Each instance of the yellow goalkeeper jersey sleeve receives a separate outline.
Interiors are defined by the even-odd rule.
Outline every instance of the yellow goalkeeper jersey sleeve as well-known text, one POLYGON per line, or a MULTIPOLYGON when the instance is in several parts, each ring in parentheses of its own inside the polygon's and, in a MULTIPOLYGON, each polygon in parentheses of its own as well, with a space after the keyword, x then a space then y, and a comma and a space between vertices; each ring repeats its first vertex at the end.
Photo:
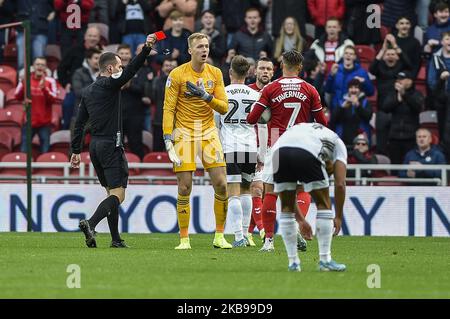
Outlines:
POLYGON ((173 69, 169 75, 166 83, 163 113, 163 135, 172 134, 174 129, 180 129, 192 136, 196 136, 209 131, 215 127, 214 116, 214 110, 224 115, 228 110, 228 101, 225 89, 221 70, 209 64, 205 64, 204 70, 200 73, 195 72, 192 67, 190 61, 173 69), (213 99, 208 103, 200 98, 187 95, 187 80, 198 86, 202 81, 207 92, 213 95, 213 99))

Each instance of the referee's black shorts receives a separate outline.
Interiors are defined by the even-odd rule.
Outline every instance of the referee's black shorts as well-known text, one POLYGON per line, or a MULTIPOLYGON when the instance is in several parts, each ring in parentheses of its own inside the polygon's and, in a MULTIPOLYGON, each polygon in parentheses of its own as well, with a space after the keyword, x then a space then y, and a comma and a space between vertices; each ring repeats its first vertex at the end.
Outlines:
POLYGON ((116 147, 115 138, 113 137, 106 137, 93 136, 89 147, 90 157, 101 185, 110 189, 121 187, 126 188, 128 183, 128 164, 122 147, 116 147))

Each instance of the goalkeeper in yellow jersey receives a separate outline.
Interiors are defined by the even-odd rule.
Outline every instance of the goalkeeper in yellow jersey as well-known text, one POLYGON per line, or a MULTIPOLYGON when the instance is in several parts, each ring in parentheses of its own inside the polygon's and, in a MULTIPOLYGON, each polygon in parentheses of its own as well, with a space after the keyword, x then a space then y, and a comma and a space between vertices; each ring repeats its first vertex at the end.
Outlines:
POLYGON ((194 33, 188 39, 188 51, 191 56, 191 61, 181 65, 171 71, 167 79, 163 112, 163 132, 165 144, 170 160, 173 162, 178 184, 177 213, 180 232, 180 245, 174 249, 191 249, 188 232, 190 217, 190 195, 192 187, 192 177, 196 167, 195 159, 198 155, 202 161, 204 167, 209 173, 214 190, 214 210, 216 225, 216 231, 213 243, 214 248, 229 249, 233 246, 226 241, 223 234, 226 217, 228 201, 225 162, 222 147, 214 121, 214 111, 224 115, 228 110, 228 101, 225 91, 222 73, 219 69, 206 63, 209 52, 209 42, 206 35, 199 33, 194 33))

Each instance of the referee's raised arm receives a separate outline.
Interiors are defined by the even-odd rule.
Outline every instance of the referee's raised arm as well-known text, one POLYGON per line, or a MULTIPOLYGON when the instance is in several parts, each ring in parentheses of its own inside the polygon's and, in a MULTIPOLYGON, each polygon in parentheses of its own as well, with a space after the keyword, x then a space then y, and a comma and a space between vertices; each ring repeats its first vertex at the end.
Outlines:
POLYGON ((141 52, 137 56, 133 58, 127 66, 122 70, 122 65, 120 70, 116 73, 112 73, 110 80, 111 82, 111 86, 116 88, 120 88, 133 78, 138 71, 143 65, 153 46, 156 41, 156 36, 153 34, 147 36, 146 42, 141 52))

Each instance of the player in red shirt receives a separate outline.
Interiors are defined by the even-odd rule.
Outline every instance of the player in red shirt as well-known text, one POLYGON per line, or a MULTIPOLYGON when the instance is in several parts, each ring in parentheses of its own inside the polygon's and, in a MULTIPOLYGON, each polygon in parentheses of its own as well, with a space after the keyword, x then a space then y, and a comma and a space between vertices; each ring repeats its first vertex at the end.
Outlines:
MULTIPOLYGON (((262 219, 266 237, 264 245, 261 251, 274 251, 273 239, 276 216, 276 206, 277 194, 274 193, 270 148, 283 133, 289 128, 296 124, 310 121, 311 113, 316 122, 327 125, 327 121, 323 112, 319 94, 313 86, 297 76, 302 71, 303 56, 296 49, 283 53, 281 65, 283 73, 282 77, 265 86, 261 92, 260 98, 254 105, 252 110, 247 117, 248 124, 256 124, 265 110, 270 109, 271 113, 271 117, 268 123, 268 150, 265 158, 263 174, 262 178, 264 183, 264 197, 262 211, 262 219)), ((300 192, 297 199, 301 211, 305 216, 305 207, 309 207, 311 199, 308 193, 300 192)))

